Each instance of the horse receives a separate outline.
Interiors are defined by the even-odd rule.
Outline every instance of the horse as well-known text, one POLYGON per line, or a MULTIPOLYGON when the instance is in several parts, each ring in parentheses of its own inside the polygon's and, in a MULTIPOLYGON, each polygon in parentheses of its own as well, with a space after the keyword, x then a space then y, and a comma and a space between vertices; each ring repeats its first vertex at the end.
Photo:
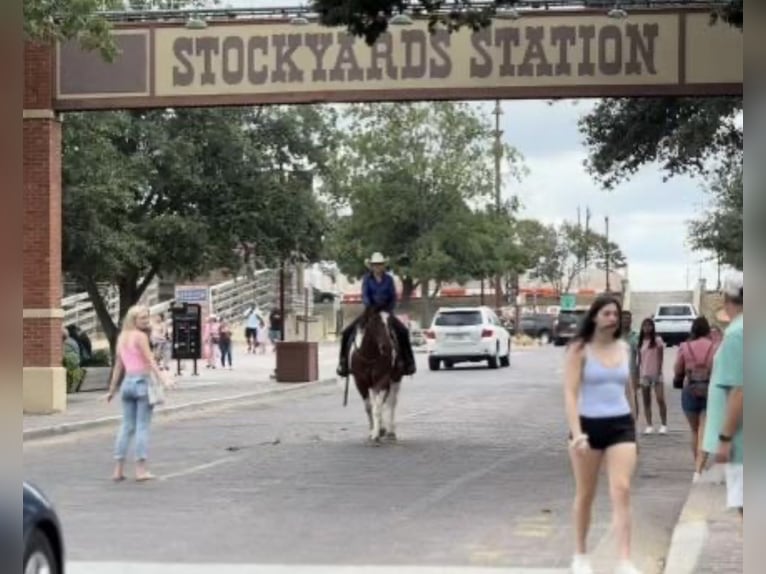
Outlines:
POLYGON ((369 440, 376 444, 384 440, 393 442, 397 440, 395 424, 395 412, 403 371, 398 359, 399 351, 396 339, 389 327, 389 314, 368 307, 361 318, 356 331, 349 359, 350 371, 354 379, 356 387, 364 403, 369 423, 369 440), (384 423, 384 410, 388 412, 384 423))

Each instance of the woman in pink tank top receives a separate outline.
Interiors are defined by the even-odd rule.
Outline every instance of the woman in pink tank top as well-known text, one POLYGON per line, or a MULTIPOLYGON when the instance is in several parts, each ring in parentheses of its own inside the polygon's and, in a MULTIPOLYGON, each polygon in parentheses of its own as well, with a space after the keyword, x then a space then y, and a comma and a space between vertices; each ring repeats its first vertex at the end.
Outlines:
POLYGON ((153 375, 159 383, 166 386, 171 386, 171 381, 158 365, 150 348, 148 332, 150 325, 149 309, 143 306, 135 306, 128 310, 123 320, 122 330, 117 341, 115 363, 111 379, 107 400, 111 401, 119 389, 121 397, 123 414, 122 422, 115 444, 115 464, 113 480, 117 482, 124 480, 124 464, 130 442, 134 438, 136 467, 135 474, 137 481, 146 481, 155 477, 147 470, 148 446, 151 418, 153 408, 149 400, 149 391, 150 379, 153 375))
POLYGON ((682 381, 683 387, 681 395, 682 407, 691 431, 691 446, 695 464, 694 481, 698 480, 707 462, 707 455, 701 448, 701 438, 704 434, 707 402, 707 391, 715 353, 718 345, 711 339, 711 328, 707 319, 703 315, 693 321, 690 339, 680 346, 675 365, 674 372, 676 381, 682 381))

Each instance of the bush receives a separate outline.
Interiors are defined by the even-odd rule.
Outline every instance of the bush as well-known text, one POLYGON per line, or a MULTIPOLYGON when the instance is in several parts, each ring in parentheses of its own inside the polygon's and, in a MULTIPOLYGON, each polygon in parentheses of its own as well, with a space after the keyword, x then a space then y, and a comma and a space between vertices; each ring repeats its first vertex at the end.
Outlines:
POLYGON ((65 353, 63 360, 63 365, 66 370, 67 392, 70 393, 78 393, 85 378, 86 370, 80 366, 80 356, 74 353, 65 353))
POLYGON ((109 349, 99 349, 94 351, 91 357, 83 361, 81 367, 107 367, 111 366, 111 355, 109 349))

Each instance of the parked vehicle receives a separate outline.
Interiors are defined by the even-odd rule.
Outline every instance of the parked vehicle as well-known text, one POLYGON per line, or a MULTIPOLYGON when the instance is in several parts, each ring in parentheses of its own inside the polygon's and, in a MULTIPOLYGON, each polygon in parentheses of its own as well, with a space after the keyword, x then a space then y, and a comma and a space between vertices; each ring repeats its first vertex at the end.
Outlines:
POLYGON ((25 482, 23 486, 23 574, 64 574, 64 546, 60 522, 53 506, 41 491, 35 487, 25 482))
POLYGON ((558 315, 554 323, 553 336, 553 341, 556 346, 562 346, 568 343, 577 333, 580 322, 585 315, 587 310, 583 308, 572 310, 561 310, 558 315))
POLYGON ((538 339, 545 344, 549 343, 552 339, 556 320, 556 316, 539 313, 537 314, 522 315, 520 319, 520 333, 524 335, 538 339))
POLYGON ((687 340, 690 334, 693 321, 698 315, 696 308, 692 304, 684 303, 668 303, 658 305, 657 309, 653 318, 655 323, 656 331, 657 335, 661 337, 667 346, 673 346, 687 340))
POLYGON ((486 361, 490 369, 510 366, 511 336, 491 308, 484 306, 477 307, 440 308, 434 317, 431 327, 426 333, 428 344, 429 366, 430 370, 438 370, 443 363, 446 368, 452 368, 456 363, 486 361))

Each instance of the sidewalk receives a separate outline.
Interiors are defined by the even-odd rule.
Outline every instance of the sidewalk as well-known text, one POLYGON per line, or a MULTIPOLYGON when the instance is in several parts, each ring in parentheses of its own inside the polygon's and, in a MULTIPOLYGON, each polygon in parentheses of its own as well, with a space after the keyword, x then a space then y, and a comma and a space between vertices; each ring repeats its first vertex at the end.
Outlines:
POLYGON ((727 509, 725 505, 725 485, 718 479, 722 479, 722 471, 715 469, 710 477, 697 484, 693 485, 673 534, 665 568, 664 574, 741 574, 743 570, 743 555, 744 543, 740 531, 740 521, 738 513, 727 509))
MULTIPOLYGON (((334 343, 319 343, 319 381, 314 383, 277 383, 271 377, 275 364, 275 354, 271 352, 264 354, 247 354, 245 344, 235 343, 233 354, 234 369, 206 369, 204 360, 198 362, 198 376, 192 376, 192 361, 185 361, 182 376, 175 376, 176 388, 169 392, 166 404, 156 409, 155 416, 159 416, 228 403, 264 395, 293 391, 319 384, 331 384, 336 382, 335 371, 337 365, 338 345, 334 343)), ((23 419, 23 439, 27 440, 96 427, 116 425, 120 419, 120 401, 105 402, 103 390, 68 395, 67 412, 42 415, 24 414, 23 419)), ((171 373, 175 373, 176 364, 172 363, 171 373)))

